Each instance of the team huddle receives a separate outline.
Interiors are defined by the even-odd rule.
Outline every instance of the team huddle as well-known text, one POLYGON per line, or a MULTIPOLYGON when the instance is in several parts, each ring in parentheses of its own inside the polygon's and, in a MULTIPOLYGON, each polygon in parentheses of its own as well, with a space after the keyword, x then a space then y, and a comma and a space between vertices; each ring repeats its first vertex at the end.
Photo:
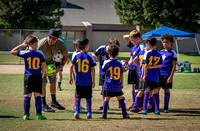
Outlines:
MULTIPOLYGON (((156 49, 156 37, 148 37, 145 42, 145 46, 142 42, 140 31, 134 30, 128 35, 122 36, 130 49, 130 61, 121 61, 117 59, 119 52, 120 44, 116 38, 110 38, 107 45, 100 46, 94 53, 90 54, 88 53, 89 45, 89 40, 86 38, 80 38, 73 42, 75 50, 72 56, 69 72, 69 83, 72 84, 75 80, 75 94, 74 107, 75 111, 74 115, 75 119, 80 119, 80 110, 84 108, 80 105, 82 97, 86 99, 87 107, 87 118, 92 119, 92 90, 95 86, 95 67, 99 56, 99 84, 102 88, 101 94, 103 97, 103 106, 99 108, 104 111, 100 117, 102 119, 107 119, 107 112, 109 108, 109 102, 111 97, 116 97, 119 103, 119 106, 122 110, 122 115, 123 119, 130 118, 126 109, 125 99, 123 96, 123 85, 124 81, 123 76, 123 72, 129 68, 128 75, 128 84, 132 85, 132 104, 129 108, 131 112, 136 112, 139 114, 148 114, 148 112, 153 112, 157 115, 160 115, 160 110, 159 106, 160 102, 159 93, 161 86, 164 90, 164 112, 169 113, 170 90, 172 87, 172 81, 176 66, 177 57, 175 52, 172 48, 174 41, 173 35, 169 34, 163 34, 161 37, 161 41, 163 45, 164 49, 159 52, 156 49)), ((35 97, 36 117, 39 120, 46 119, 46 117, 42 115, 42 112, 56 112, 52 107, 56 108, 60 110, 65 110, 65 107, 61 106, 56 99, 56 74, 63 71, 62 70, 65 64, 69 63, 68 52, 64 42, 60 39, 61 31, 57 29, 51 29, 48 34, 48 36, 40 40, 35 36, 32 35, 27 37, 22 44, 11 50, 11 54, 24 58, 25 63, 24 84, 24 114, 23 119, 28 121, 30 114, 29 112, 30 108, 30 103, 32 94, 33 92, 35 97), (52 101, 50 105, 46 105, 46 85, 48 81, 52 101), (63 59, 59 62, 53 58, 59 51, 63 59), (50 75, 47 72, 46 67, 50 68, 55 66, 55 72, 50 75), (20 49, 26 46, 26 50, 22 50, 20 49)))

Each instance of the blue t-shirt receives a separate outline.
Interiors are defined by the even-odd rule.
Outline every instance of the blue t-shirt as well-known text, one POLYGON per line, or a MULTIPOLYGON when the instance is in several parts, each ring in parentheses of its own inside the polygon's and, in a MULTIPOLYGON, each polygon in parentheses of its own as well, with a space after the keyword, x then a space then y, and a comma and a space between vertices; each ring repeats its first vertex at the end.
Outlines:
POLYGON ((45 62, 45 58, 42 52, 43 51, 37 50, 30 50, 24 51, 20 50, 17 52, 17 56, 24 58, 25 64, 25 73, 24 73, 25 75, 32 74, 41 74, 41 66, 42 64, 40 63, 45 62))
POLYGON ((145 50, 140 51, 138 54, 138 62, 139 66, 138 73, 138 77, 141 78, 142 72, 142 65, 144 54, 147 50, 143 49, 145 50))
POLYGON ((100 75, 104 75, 104 73, 102 71, 102 67, 105 60, 109 59, 108 53, 106 51, 106 47, 108 46, 105 45, 100 46, 97 50, 96 48, 96 51, 93 53, 97 56, 99 56, 99 73, 100 75))
POLYGON ((72 63, 75 64, 76 76, 75 80, 75 84, 79 86, 91 86, 92 84, 91 71, 91 67, 94 67, 96 64, 92 55, 86 52, 79 52, 77 53, 76 53, 72 59, 72 63))
POLYGON ((106 72, 106 76, 105 89, 106 91, 115 92, 121 92, 122 90, 121 80, 120 78, 122 77, 120 77, 123 72, 122 63, 118 60, 116 59, 112 60, 114 59, 109 59, 105 61, 104 62, 102 69, 103 72, 106 72))
MULTIPOLYGON (((128 46, 130 49, 130 57, 133 56, 133 59, 137 56, 140 51, 144 50, 145 47, 143 43, 139 43, 139 45, 137 46, 135 46, 130 42, 128 46)), ((137 68, 134 63, 133 63, 131 67, 128 69, 132 70, 137 69, 137 68)))
MULTIPOLYGON (((143 62, 145 64, 147 64, 151 66, 154 66, 162 64, 162 55, 156 50, 148 50, 150 51, 146 51, 144 55, 143 62)), ((157 82, 158 84, 159 80, 159 68, 154 68, 156 69, 148 69, 146 75, 146 80, 149 81, 157 82)))
POLYGON ((160 75, 170 76, 171 70, 172 72, 173 62, 174 60, 177 61, 177 57, 176 52, 172 49, 168 51, 165 51, 164 49, 160 51, 161 56, 162 54, 163 63, 161 68, 160 66, 160 75))

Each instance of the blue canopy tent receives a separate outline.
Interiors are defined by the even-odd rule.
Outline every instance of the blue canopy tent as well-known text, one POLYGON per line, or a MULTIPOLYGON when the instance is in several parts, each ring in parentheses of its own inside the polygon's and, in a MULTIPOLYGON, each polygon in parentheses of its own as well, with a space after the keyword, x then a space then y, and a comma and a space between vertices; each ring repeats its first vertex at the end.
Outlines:
POLYGON ((157 40, 160 40, 162 34, 167 33, 171 33, 175 38, 176 47, 178 60, 179 60, 179 56, 178 47, 177 40, 181 40, 190 38, 194 38, 195 40, 195 41, 199 55, 200 53, 199 47, 197 41, 197 40, 194 33, 190 33, 174 29, 164 26, 162 27, 161 27, 157 29, 146 33, 142 35, 142 37, 144 40, 148 37, 153 36, 157 38, 157 40))

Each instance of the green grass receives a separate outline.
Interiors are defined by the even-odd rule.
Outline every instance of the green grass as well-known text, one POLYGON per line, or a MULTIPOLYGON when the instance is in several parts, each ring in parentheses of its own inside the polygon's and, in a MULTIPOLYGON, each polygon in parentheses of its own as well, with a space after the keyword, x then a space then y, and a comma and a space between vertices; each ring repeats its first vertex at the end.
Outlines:
MULTIPOLYGON (((161 112, 161 116, 157 116, 150 112, 148 115, 141 115, 134 113, 129 112, 131 119, 123 120, 121 115, 121 111, 118 107, 118 103, 115 98, 112 98, 110 102, 110 110, 108 110, 108 120, 103 120, 99 118, 102 112, 99 108, 102 104, 102 96, 100 95, 101 89, 98 85, 98 75, 96 75, 96 86, 93 90, 92 106, 93 118, 89 120, 86 117, 86 110, 82 111, 80 115, 81 119, 75 120, 73 115, 74 111, 72 108, 74 100, 75 85, 68 85, 69 74, 65 74, 63 79, 62 86, 63 91, 57 92, 57 99, 60 103, 66 107, 66 111, 58 111, 57 109, 55 113, 43 113, 43 115, 47 117, 47 120, 37 121, 35 115, 36 111, 35 110, 34 97, 32 97, 30 114, 31 114, 29 122, 22 119, 23 113, 23 74, 0 74, 0 84, 1 82, 0 91, 0 128, 2 131, 7 130, 17 130, 21 131, 34 130, 91 130, 106 130, 104 131, 113 130, 200 130, 200 99, 199 95, 200 91, 200 75, 190 73, 186 75, 179 73, 174 75, 173 88, 171 91, 170 109, 170 113, 166 114, 161 112)), ((126 99, 125 101, 128 108, 131 104, 131 85, 126 85, 127 77, 127 72, 124 75, 124 87, 123 91, 126 99)), ((161 111, 163 108, 163 90, 161 90, 160 97, 160 105, 161 111)), ((49 90, 47 84, 47 103, 50 103, 50 99, 49 90)), ((82 106, 86 107, 86 103, 84 99, 80 102, 82 106)))

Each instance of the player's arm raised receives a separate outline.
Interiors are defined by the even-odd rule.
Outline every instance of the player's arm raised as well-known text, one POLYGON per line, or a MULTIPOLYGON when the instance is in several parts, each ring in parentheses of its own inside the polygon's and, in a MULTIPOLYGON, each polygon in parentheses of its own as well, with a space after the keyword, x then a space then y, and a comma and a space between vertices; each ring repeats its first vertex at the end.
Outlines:
POLYGON ((129 35, 123 35, 123 38, 127 45, 129 45, 130 42, 129 35))
POLYGON ((22 48, 24 47, 28 47, 27 43, 26 42, 25 40, 23 43, 12 49, 10 53, 15 56, 17 56, 17 52, 22 48))

